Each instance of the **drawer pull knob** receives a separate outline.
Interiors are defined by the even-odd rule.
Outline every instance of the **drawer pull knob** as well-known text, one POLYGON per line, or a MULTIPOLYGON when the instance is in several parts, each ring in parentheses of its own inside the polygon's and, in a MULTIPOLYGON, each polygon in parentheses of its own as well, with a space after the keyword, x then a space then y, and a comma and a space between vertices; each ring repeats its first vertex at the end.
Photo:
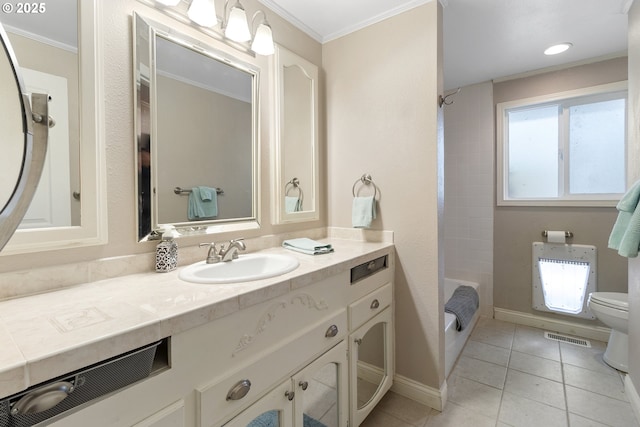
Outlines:
POLYGON ((247 395, 251 387, 251 382, 247 379, 240 381, 233 386, 229 391, 226 398, 227 401, 232 400, 237 400, 241 399, 247 395))
POLYGON ((361 338, 357 338, 353 341, 358 345, 361 345, 362 341, 362 339, 361 338))
POLYGON ((325 337, 329 338, 334 337, 338 334, 338 327, 335 325, 331 325, 327 330, 325 334, 325 337))
POLYGON ((306 381, 300 381, 299 384, 300 388, 304 391, 307 390, 309 383, 306 381))
POLYGON ((379 308, 380 304, 378 300, 379 299, 374 299, 371 304, 370 308, 372 309, 376 309, 379 308))
POLYGON ((289 401, 291 401, 293 400, 295 396, 295 392, 291 391, 287 391, 286 390, 285 395, 289 401))
POLYGON ((376 268, 376 264, 375 261, 372 261, 367 264, 367 270, 371 271, 375 269, 376 268))

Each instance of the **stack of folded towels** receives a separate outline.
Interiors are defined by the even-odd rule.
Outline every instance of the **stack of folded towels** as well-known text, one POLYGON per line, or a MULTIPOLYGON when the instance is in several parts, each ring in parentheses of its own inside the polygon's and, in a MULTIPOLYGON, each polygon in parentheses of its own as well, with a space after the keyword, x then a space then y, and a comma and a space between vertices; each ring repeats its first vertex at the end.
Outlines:
POLYGON ((312 255, 326 254, 334 251, 331 244, 327 244, 323 243, 307 238, 297 238, 295 239, 285 240, 282 245, 284 248, 307 254, 312 255))

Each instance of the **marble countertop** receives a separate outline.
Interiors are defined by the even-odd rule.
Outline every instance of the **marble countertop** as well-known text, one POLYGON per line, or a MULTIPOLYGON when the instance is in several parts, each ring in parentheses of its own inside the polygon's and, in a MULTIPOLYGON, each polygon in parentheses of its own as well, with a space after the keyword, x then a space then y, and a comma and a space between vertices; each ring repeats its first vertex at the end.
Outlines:
POLYGON ((368 260, 389 253, 394 244, 383 242, 366 242, 331 238, 321 240, 333 245, 335 252, 317 256, 306 255, 278 247, 259 251, 263 253, 285 253, 298 259, 301 265, 292 272, 273 278, 241 283, 208 285, 189 283, 178 278, 179 269, 168 273, 149 273, 128 275, 84 284, 52 292, 9 300, 0 302, 0 399, 45 381, 200 325, 345 271, 368 260))

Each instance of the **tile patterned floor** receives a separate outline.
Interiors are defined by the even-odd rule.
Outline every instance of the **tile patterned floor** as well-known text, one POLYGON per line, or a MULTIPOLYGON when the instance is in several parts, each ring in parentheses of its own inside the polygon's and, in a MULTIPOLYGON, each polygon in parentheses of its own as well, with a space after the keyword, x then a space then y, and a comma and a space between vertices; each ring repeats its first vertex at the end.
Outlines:
POLYGON ((639 427, 624 391, 623 375, 601 361, 606 343, 591 340, 591 349, 545 339, 542 330, 481 317, 448 379, 448 402, 443 412, 436 411, 393 393, 389 392, 363 423, 361 427, 529 427, 553 427, 557 426, 574 427, 639 427))

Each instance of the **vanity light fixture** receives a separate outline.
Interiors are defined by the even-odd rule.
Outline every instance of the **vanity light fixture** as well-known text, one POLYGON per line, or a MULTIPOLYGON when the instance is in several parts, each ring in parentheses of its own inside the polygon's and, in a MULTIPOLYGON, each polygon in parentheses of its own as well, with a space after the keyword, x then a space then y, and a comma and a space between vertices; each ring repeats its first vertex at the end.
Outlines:
POLYGON ((217 17, 215 7, 214 0, 193 0, 188 10, 187 14, 190 20, 204 27, 212 27, 217 24, 217 17))
POLYGON ((545 56, 546 55, 555 55, 564 52, 573 46, 573 44, 568 42, 564 42, 566 43, 562 43, 551 46, 544 51, 545 56))
POLYGON ((251 50, 260 55, 270 55, 274 54, 275 48, 273 39, 272 30, 266 18, 266 14, 262 10, 258 10, 253 16, 252 21, 252 26, 254 23, 258 14, 262 13, 263 17, 262 21, 258 25, 254 33, 253 41, 251 45, 251 50))
MULTIPOLYGON (((246 13, 239 0, 236 0, 235 4, 231 8, 229 12, 227 22, 223 21, 224 32, 225 36, 231 40, 238 42, 245 42, 251 40, 251 34, 249 30, 246 13)), ((226 10, 229 3, 228 0, 225 4, 225 18, 227 17, 226 10)))
MULTIPOLYGON (((224 11, 221 21, 220 28, 227 39, 240 43, 250 42, 250 48, 254 53, 267 56, 275 53, 272 29, 263 10, 259 10, 254 13, 252 20, 248 21, 246 12, 239 0, 225 0, 224 11), (253 30, 253 37, 249 27, 250 23, 253 30), (261 20, 256 18, 262 13, 261 20)), ((215 5, 215 0, 191 0, 186 14, 189 20, 202 27, 213 28, 218 22, 215 5)), ((155 3, 165 6, 177 6, 184 0, 155 0, 155 3)), ((178 14, 185 14, 181 10, 178 14)))

